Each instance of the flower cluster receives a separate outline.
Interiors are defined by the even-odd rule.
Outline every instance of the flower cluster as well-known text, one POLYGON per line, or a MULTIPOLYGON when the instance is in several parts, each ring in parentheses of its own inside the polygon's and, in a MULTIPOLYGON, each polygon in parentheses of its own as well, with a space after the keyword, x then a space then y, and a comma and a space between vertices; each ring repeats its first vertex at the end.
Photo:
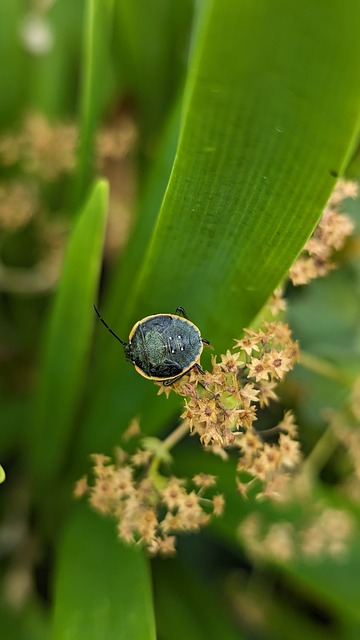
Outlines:
MULTIPOLYGON (((32 241, 38 244, 36 254, 43 256, 38 264, 24 268, 18 266, 8 267, 0 263, 0 290, 33 293, 46 291, 53 288, 59 276, 68 228, 68 221, 47 216, 47 205, 41 188, 50 183, 65 179, 76 168, 76 162, 78 131, 74 123, 50 123, 42 114, 29 114, 16 131, 0 135, 0 164, 12 178, 0 181, 0 231, 10 234, 21 231, 31 224, 32 241)), ((116 253, 128 237, 131 223, 130 204, 134 196, 134 183, 129 155, 134 146, 136 138, 135 125, 129 116, 121 114, 116 121, 100 129, 97 135, 95 160, 98 170, 109 178, 110 185, 109 222, 105 250, 107 254, 116 253)))
POLYGON ((68 124, 60 123, 52 124, 41 114, 29 114, 25 119, 19 131, 15 133, 4 135, 0 138, 0 163, 6 166, 18 165, 25 174, 39 176, 46 181, 53 181, 63 174, 71 172, 75 165, 75 152, 77 136, 77 130, 74 124, 68 124))
MULTIPOLYGON (((198 438, 204 449, 227 459, 230 454, 237 459, 235 485, 242 498, 255 498, 253 514, 244 519, 239 529, 239 535, 250 554, 257 558, 272 558, 285 561, 301 553, 309 557, 318 557, 325 553, 335 557, 343 556, 354 527, 352 518, 346 511, 330 507, 322 501, 313 499, 314 484, 310 481, 309 458, 303 462, 294 414, 286 410, 281 420, 269 428, 261 428, 260 414, 278 400, 277 388, 298 359, 299 349, 286 322, 265 322, 256 329, 245 329, 242 338, 236 339, 234 347, 218 358, 213 356, 211 370, 204 373, 195 367, 169 387, 157 382, 160 394, 168 395, 173 391, 185 399, 180 425, 163 441, 144 437, 134 455, 119 450, 116 461, 101 455, 94 455, 94 481, 83 480, 78 483, 77 494, 87 493, 92 507, 105 514, 110 514, 117 520, 119 536, 127 542, 143 544, 151 553, 174 554, 177 533, 195 531, 207 524, 212 517, 221 515, 224 508, 224 497, 216 492, 216 477, 200 473, 191 479, 160 475, 159 468, 163 462, 169 463, 169 450, 182 438, 189 434, 198 438), (259 501, 271 498, 279 509, 295 503, 304 506, 304 516, 300 523, 277 518, 268 525, 260 511, 259 501)), ((304 249, 305 253, 294 266, 290 275, 296 285, 323 274, 331 267, 332 250, 339 250, 353 227, 348 218, 339 212, 339 204, 344 198, 357 195, 357 187, 352 183, 341 181, 331 198, 316 230, 304 249)), ((343 429, 338 440, 352 448, 352 461, 357 474, 360 478, 360 439, 343 429)), ((274 315, 286 309, 280 287, 274 294, 267 309, 274 315)), ((360 415, 360 384, 354 395, 354 414, 360 415)))
POLYGON ((299 467, 297 473, 292 482, 283 487, 279 497, 283 503, 301 506, 301 519, 294 517, 293 523, 283 518, 280 504, 277 516, 269 523, 265 515, 256 509, 243 520, 238 530, 238 535, 251 556, 258 560, 267 559, 284 562, 301 555, 312 560, 320 559, 325 554, 341 561, 346 555, 356 527, 355 520, 347 509, 330 505, 322 499, 313 499, 319 490, 314 482, 323 467, 336 451, 338 460, 342 458, 346 463, 340 464, 345 477, 338 484, 338 493, 343 494, 358 504, 360 503, 360 438, 359 433, 360 411, 360 379, 356 379, 349 400, 341 411, 327 410, 326 414, 328 426, 307 458, 299 467))
POLYGON ((282 313, 286 311, 287 307, 287 303, 284 297, 283 298, 284 292, 284 285, 279 285, 274 291, 267 303, 267 307, 272 317, 275 317, 282 313))
MULTIPOLYGON (((201 442, 205 447, 226 458, 226 448, 235 447, 239 451, 238 471, 261 481, 265 494, 276 496, 289 471, 295 468, 301 460, 300 446, 297 440, 297 429, 291 412, 286 412, 282 421, 267 432, 258 431, 254 425, 258 417, 258 410, 269 406, 270 401, 277 400, 276 386, 292 368, 298 356, 298 344, 291 339, 291 333, 287 324, 279 322, 271 322, 256 330, 246 330, 243 338, 235 341, 234 349, 221 356, 220 363, 212 356, 212 371, 201 375, 196 369, 192 370, 189 377, 185 376, 171 387, 178 394, 186 397, 184 411, 181 416, 190 433, 199 436, 201 442), (270 435, 278 436, 273 444, 266 443, 266 438, 270 435)), ((238 480, 238 490, 244 494, 250 483, 243 483, 238 480)), ((170 393, 170 387, 160 386, 159 393, 170 393)))
POLYGON ((312 279, 323 276, 336 265, 331 261, 335 250, 339 251, 343 246, 347 238, 352 232, 354 228, 354 224, 348 216, 340 212, 342 201, 348 198, 356 198, 358 194, 358 183, 344 180, 339 180, 329 200, 321 218, 311 237, 306 244, 302 252, 291 268, 289 273, 290 279, 294 285, 302 285, 307 283, 312 279))
POLYGON ((354 522, 349 513, 344 510, 329 507, 320 501, 312 505, 303 523, 293 523, 286 520, 280 520, 269 524, 265 517, 258 512, 253 512, 243 520, 238 530, 239 537, 250 555, 257 560, 271 559, 276 562, 286 562, 294 558, 302 556, 312 560, 320 559, 324 554, 340 561, 346 556, 348 545, 354 529, 354 522))
POLYGON ((166 442, 161 443, 155 439, 145 439, 143 446, 138 448, 132 456, 121 449, 117 449, 115 461, 105 455, 97 454, 92 455, 94 480, 89 484, 87 478, 82 478, 77 484, 75 491, 77 497, 88 494, 90 503, 94 509, 103 514, 110 515, 116 520, 119 537, 127 543, 136 543, 146 547, 151 554, 171 555, 175 552, 176 534, 186 532, 195 532, 207 524, 212 518, 222 514, 224 506, 223 496, 214 492, 216 481, 214 476, 202 473, 196 475, 190 480, 174 477, 166 477, 159 474, 157 468, 161 457, 167 457, 166 442))
MULTIPOLYGON (((77 485, 76 495, 88 494, 91 505, 101 513, 110 514, 117 520, 119 536, 127 542, 144 544, 151 553, 174 553, 175 537, 178 533, 197 530, 207 524, 212 516, 220 516, 224 507, 224 497, 215 492, 216 480, 214 476, 200 473, 190 480, 160 475, 158 469, 162 462, 169 462, 169 451, 179 440, 188 434, 197 435, 205 448, 226 458, 228 448, 233 448, 238 453, 238 471, 247 473, 248 482, 237 481, 238 491, 245 495, 252 479, 261 481, 258 495, 274 495, 300 460, 299 444, 296 439, 297 431, 291 412, 287 412, 282 420, 271 432, 276 434, 278 440, 272 445, 265 443, 264 432, 258 431, 253 426, 259 408, 267 407, 270 401, 276 398, 275 387, 292 367, 298 355, 298 345, 292 341, 288 326, 283 323, 267 323, 256 331, 248 330, 244 338, 235 341, 234 349, 221 356, 220 362, 212 357, 212 371, 201 374, 195 369, 172 385, 171 389, 185 398, 185 407, 179 427, 162 442, 154 438, 143 438, 140 447, 131 455, 119 448, 116 461, 99 454, 93 456, 94 483, 82 478, 77 485)), ((124 437, 138 435, 138 424, 135 420, 124 437)), ((161 386, 159 392, 170 393, 170 387, 161 386)))
POLYGON ((137 131, 134 123, 132 119, 124 115, 118 123, 107 125, 100 129, 97 136, 97 154, 98 164, 103 165, 105 161, 119 161, 126 157, 133 148, 137 137, 137 131))
MULTIPOLYGON (((36 176, 46 182, 53 181, 65 174, 71 173, 75 169, 78 132, 74 123, 50 123, 43 114, 32 113, 25 118, 18 132, 0 136, 0 163, 4 166, 19 166, 25 174, 36 176)), ((105 127, 99 130, 96 143, 98 163, 102 164, 106 160, 119 160, 126 156, 133 147, 136 137, 136 129, 131 119, 125 116, 122 120, 114 125, 105 127)))
POLYGON ((5 184, 0 184, 0 228, 7 232, 15 232, 23 227, 35 216, 39 209, 39 196, 38 191, 34 184, 19 180, 13 180, 5 184))

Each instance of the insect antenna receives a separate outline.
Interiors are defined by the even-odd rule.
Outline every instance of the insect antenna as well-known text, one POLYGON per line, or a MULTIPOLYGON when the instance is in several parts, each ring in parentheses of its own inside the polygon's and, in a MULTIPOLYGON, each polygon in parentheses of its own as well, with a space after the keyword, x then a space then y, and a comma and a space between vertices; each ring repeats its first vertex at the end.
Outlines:
POLYGON ((127 343, 122 340, 110 327, 105 321, 100 314, 95 304, 93 306, 96 313, 99 319, 109 332, 124 346, 128 345, 127 344, 127 343))

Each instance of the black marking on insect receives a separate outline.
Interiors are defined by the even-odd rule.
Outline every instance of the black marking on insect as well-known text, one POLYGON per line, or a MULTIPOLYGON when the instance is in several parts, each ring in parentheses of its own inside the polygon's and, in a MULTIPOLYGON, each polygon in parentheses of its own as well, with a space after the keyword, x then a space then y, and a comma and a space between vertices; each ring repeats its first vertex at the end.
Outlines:
POLYGON ((195 367, 200 373, 204 374, 199 362, 204 345, 210 346, 209 341, 201 337, 200 330, 188 318, 183 308, 178 306, 175 314, 159 314, 148 316, 137 322, 130 332, 128 342, 123 341, 110 327, 101 316, 96 306, 94 305, 95 312, 102 323, 115 338, 123 345, 126 359, 132 363, 139 374, 148 379, 162 381, 165 386, 171 385, 195 367))

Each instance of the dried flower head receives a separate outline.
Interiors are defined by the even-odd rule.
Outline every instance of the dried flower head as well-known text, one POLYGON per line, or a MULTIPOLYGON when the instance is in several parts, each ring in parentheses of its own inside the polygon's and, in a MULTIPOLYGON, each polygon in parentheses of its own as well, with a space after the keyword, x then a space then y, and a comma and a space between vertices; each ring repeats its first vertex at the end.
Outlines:
MULTIPOLYGON (((147 441, 143 441, 141 446, 131 455, 121 450, 121 456, 117 455, 115 459, 99 454, 93 455, 93 482, 84 477, 76 484, 75 497, 87 494, 92 507, 102 514, 111 516, 116 520, 119 537, 128 543, 136 543, 146 547, 151 554, 169 555, 175 553, 176 535, 180 533, 197 531, 208 523, 212 517, 221 516, 224 506, 224 499, 220 494, 214 495, 213 491, 216 486, 216 479, 213 475, 197 474, 191 481, 173 476, 167 477, 159 474, 157 467, 161 461, 157 457, 153 439, 148 439, 151 449, 146 448, 147 441), (213 493, 206 495, 211 488, 213 493)), ((158 440, 158 450, 162 445, 158 440)))
POLYGON ((243 520, 238 529, 238 536, 250 555, 257 560, 271 560, 278 563, 285 563, 294 558, 303 557, 316 561, 326 556, 330 556, 337 560, 342 560, 346 555, 354 530, 354 521, 348 512, 342 509, 331 508, 320 501, 307 505, 307 512, 302 522, 292 523, 282 519, 269 524, 264 516, 258 512, 253 512, 243 520))
MULTIPOLYGON (((78 133, 76 125, 72 122, 50 122, 44 114, 30 112, 13 132, 0 134, 0 165, 11 169, 12 178, 0 184, 0 229, 10 234, 19 231, 31 221, 35 221, 32 230, 36 233, 41 259, 36 265, 29 267, 0 265, 0 289, 18 293, 37 293, 52 290, 57 283, 61 268, 63 252, 68 231, 68 221, 62 222, 61 246, 53 247, 55 227, 59 226, 59 220, 47 217, 47 206, 42 189, 47 183, 66 178, 75 169, 78 133)), ((135 193, 134 171, 130 153, 134 146, 136 138, 135 125, 126 113, 121 113, 115 122, 99 130, 96 144, 95 163, 101 172, 105 173, 111 184, 109 206, 109 215, 105 247, 106 255, 117 254, 127 240, 133 219, 131 208, 135 193)))
MULTIPOLYGON (((162 442, 155 438, 143 438, 133 455, 119 449, 115 461, 99 454, 93 456, 93 483, 83 479, 77 484, 76 495, 87 493, 92 507, 104 514, 110 514, 118 521, 118 533, 124 540, 144 545, 152 553, 174 553, 176 534, 186 531, 197 531, 215 517, 220 516, 224 508, 224 497, 216 491, 216 479, 213 475, 198 473, 190 480, 160 475, 158 469, 164 463, 171 464, 169 449, 187 434, 197 435, 204 447, 227 459, 226 449, 234 448, 239 457, 238 470, 247 474, 247 483, 238 480, 238 489, 244 496, 253 479, 261 480, 262 495, 271 495, 272 485, 278 492, 280 484, 276 479, 278 475, 288 476, 289 469, 293 470, 300 460, 299 443, 295 440, 297 432, 292 414, 288 411, 275 429, 278 439, 273 445, 266 443, 262 434, 254 428, 259 406, 265 406, 275 397, 274 388, 296 361, 298 349, 286 324, 266 323, 257 330, 247 330, 244 338, 235 341, 235 347, 217 359, 212 357, 212 372, 201 373, 194 368, 170 387, 160 386, 160 392, 172 390, 184 397, 184 409, 180 426, 162 442)), ((139 420, 134 420, 125 434, 125 438, 140 438, 139 420)))
MULTIPOLYGON (((263 513, 256 510, 243 520, 238 531, 241 540, 250 555, 257 559, 271 559, 278 562, 285 562, 294 557, 302 556, 312 561, 318 561, 325 555, 340 561, 345 558, 356 529, 356 523, 350 511, 344 508, 335 507, 324 500, 315 497, 319 492, 319 485, 315 484, 322 467, 336 449, 338 459, 344 455, 348 463, 342 466, 346 477, 338 486, 338 490, 357 503, 360 503, 360 451, 359 420, 357 408, 358 380, 355 380, 349 399, 341 411, 327 410, 324 414, 328 421, 329 425, 306 460, 302 464, 298 443, 295 439, 297 435, 297 428, 291 413, 287 411, 278 427, 280 433, 278 444, 278 454, 275 464, 281 463, 285 470, 284 474, 275 473, 267 482, 263 492, 257 494, 257 498, 270 497, 276 502, 280 502, 278 516, 269 524, 263 513), (293 505, 301 506, 301 516, 290 523, 283 520, 283 508, 288 504, 289 512, 294 514, 293 505), (292 483, 286 482, 286 474, 292 474, 292 483), (297 470, 294 476, 294 464, 297 470)), ((260 456, 260 466, 266 452, 260 448, 253 437, 244 448, 244 457, 260 456)), ((246 494, 247 489, 246 485, 239 488, 241 495, 246 494)))
POLYGON ((301 254, 289 271, 290 278, 294 285, 302 285, 307 283, 314 278, 323 276, 330 270, 334 268, 333 256, 334 252, 340 250, 343 246, 347 238, 353 231, 354 224, 347 214, 341 213, 340 208, 344 199, 349 198, 356 198, 358 194, 358 183, 344 180, 339 180, 328 202, 321 218, 311 237, 307 242, 301 254))
POLYGON ((17 180, 6 183, 0 184, 0 228, 8 232, 13 232, 17 231, 26 225, 36 214, 39 208, 39 198, 38 191, 35 186, 27 182, 17 180))
POLYGON ((54 180, 64 173, 70 173, 75 167, 75 150, 77 135, 77 131, 74 123, 51 123, 41 114, 29 114, 26 118, 22 129, 16 137, 18 148, 18 157, 25 172, 37 176, 46 181, 54 180))
MULTIPOLYGON (((139 444, 132 454, 118 448, 114 459, 98 454, 93 456, 93 481, 83 477, 76 486, 75 493, 78 497, 87 494, 92 508, 115 519, 119 536, 126 542, 145 546, 150 554, 175 554, 177 536, 184 532, 196 532, 223 513, 225 503, 223 495, 218 493, 215 475, 199 472, 189 479, 159 473, 162 466, 168 469, 171 462, 170 449, 186 435, 197 436, 205 449, 227 460, 229 448, 237 457, 237 468, 234 488, 243 499, 253 500, 254 510, 239 526, 239 536, 250 555, 257 559, 271 559, 277 562, 286 562, 298 555, 314 558, 327 554, 337 558, 344 557, 354 529, 353 520, 345 510, 333 508, 313 498, 314 488, 308 460, 303 464, 294 413, 286 410, 280 422, 265 431, 256 426, 259 408, 265 408, 276 399, 276 387, 294 365, 298 356, 298 345, 292 339, 288 325, 282 322, 268 322, 256 329, 247 329, 232 349, 218 358, 212 356, 212 370, 203 374, 193 369, 168 388, 161 385, 158 391, 174 392, 185 398, 181 424, 163 441, 149 437, 142 437, 138 419, 133 420, 123 439, 135 438, 139 444), (271 499, 281 515, 268 523, 259 509, 259 502, 271 499), (300 522, 284 520, 285 503, 305 506, 300 522)), ((338 440, 351 449, 351 458, 358 481, 360 498, 360 441, 357 434, 338 422, 336 428, 338 440)), ((357 413, 357 385, 352 396, 353 418, 357 413)))
POLYGON ((272 316, 274 317, 283 312, 286 311, 287 305, 286 301, 283 296, 284 294, 284 287, 280 284, 274 291, 267 304, 267 305, 272 316))
MULTIPOLYGON (((275 388, 293 366, 298 356, 298 344, 291 339, 291 332, 287 324, 280 322, 265 323, 257 330, 247 329, 243 338, 236 340, 234 349, 220 356, 220 362, 212 356, 212 371, 202 376, 197 372, 192 371, 166 390, 170 393, 170 389, 185 397, 184 410, 181 416, 190 433, 198 436, 204 447, 226 458, 225 450, 234 447, 238 450, 238 473, 247 473, 248 483, 255 478, 261 481, 258 497, 269 497, 278 498, 281 483, 279 477, 288 480, 289 471, 295 471, 301 460, 301 456, 294 416, 290 411, 286 412, 281 422, 266 433, 256 430, 255 425, 258 418, 258 409, 268 406, 271 401, 277 399, 275 388), (265 441, 268 435, 277 437, 271 445, 265 441)), ((245 483, 239 481, 242 495, 246 494, 245 483)))
POLYGON ((108 160, 117 161, 122 160, 134 147, 137 136, 137 132, 134 121, 126 115, 117 122, 102 128, 99 132, 97 138, 97 146, 98 162, 101 164, 108 160))

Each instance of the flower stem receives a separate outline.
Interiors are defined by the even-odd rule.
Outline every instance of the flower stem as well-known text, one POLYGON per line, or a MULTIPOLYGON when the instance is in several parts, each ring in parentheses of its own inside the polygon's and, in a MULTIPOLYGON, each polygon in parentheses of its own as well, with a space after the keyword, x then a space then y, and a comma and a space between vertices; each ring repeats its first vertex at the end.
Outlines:
POLYGON ((165 459, 164 453, 168 452, 184 437, 189 433, 189 428, 186 422, 184 420, 170 435, 161 442, 161 454, 154 455, 154 457, 150 465, 149 471, 150 477, 152 477, 154 481, 158 482, 160 479, 158 472, 159 465, 165 459))
POLYGON ((300 351, 299 359, 299 363, 306 368, 319 374, 327 378, 343 383, 351 385, 353 382, 353 378, 346 372, 342 369, 326 360, 304 351, 300 351))
POLYGON ((164 448, 169 451, 172 447, 176 445, 184 437, 189 433, 189 427, 185 421, 182 421, 179 425, 163 442, 164 448))
POLYGON ((312 476, 317 475, 323 468, 331 456, 334 452, 338 445, 338 441, 330 425, 324 432, 306 459, 303 464, 302 470, 306 473, 312 476))

